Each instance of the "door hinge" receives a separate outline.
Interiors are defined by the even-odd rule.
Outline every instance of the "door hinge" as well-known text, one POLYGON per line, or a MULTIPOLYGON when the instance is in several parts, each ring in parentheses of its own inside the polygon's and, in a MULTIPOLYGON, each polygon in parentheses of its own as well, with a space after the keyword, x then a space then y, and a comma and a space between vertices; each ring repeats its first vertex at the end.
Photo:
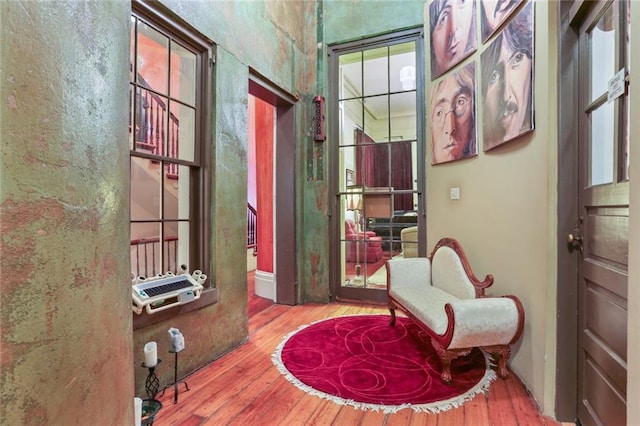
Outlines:
POLYGON ((209 58, 209 66, 211 67, 216 64, 216 59, 215 55, 214 55, 209 58))

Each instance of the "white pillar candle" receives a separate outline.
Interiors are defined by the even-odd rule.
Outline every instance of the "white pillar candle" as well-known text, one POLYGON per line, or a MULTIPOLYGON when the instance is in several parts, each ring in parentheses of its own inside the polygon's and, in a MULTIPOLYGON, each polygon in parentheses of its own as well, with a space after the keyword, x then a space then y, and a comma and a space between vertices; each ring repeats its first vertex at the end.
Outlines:
POLYGON ((136 426, 140 426, 141 424, 142 412, 142 399, 138 397, 134 397, 134 425, 136 426))
POLYGON ((154 367, 157 363, 157 342, 147 342, 144 347, 144 351, 145 367, 154 367))

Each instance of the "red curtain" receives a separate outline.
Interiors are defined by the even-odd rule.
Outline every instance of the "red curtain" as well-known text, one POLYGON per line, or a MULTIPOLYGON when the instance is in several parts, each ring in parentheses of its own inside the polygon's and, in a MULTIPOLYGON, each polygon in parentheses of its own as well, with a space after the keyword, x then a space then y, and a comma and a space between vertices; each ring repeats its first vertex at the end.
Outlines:
MULTIPOLYGON (((362 185, 368 187, 392 187, 396 190, 408 190, 413 189, 412 162, 412 142, 377 143, 362 130, 356 128, 355 132, 356 150, 356 176, 355 181, 356 185, 362 185)), ((394 198, 394 210, 414 210, 412 194, 396 194, 394 198)))

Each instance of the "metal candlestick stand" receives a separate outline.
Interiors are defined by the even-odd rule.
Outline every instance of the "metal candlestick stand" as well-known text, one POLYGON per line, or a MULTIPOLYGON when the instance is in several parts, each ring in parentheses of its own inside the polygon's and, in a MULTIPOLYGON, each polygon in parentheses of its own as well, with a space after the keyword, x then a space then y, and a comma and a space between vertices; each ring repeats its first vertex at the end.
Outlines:
POLYGON ((154 399, 158 392, 159 386, 159 380, 155 372, 155 368, 163 361, 160 359, 158 359, 156 365, 149 367, 142 363, 142 367, 146 368, 150 371, 145 381, 145 388, 146 392, 150 399, 154 399))
MULTIPOLYGON (((178 353, 184 349, 180 349, 182 350, 176 351, 170 350, 169 353, 174 353, 175 357, 174 366, 174 383, 167 385, 163 390, 162 395, 164 395, 165 390, 169 387, 174 386, 174 404, 177 404, 178 400, 178 396, 179 392, 178 385, 180 383, 178 380, 178 353)), ((190 390, 186 381, 181 381, 185 386, 186 391, 190 390)))

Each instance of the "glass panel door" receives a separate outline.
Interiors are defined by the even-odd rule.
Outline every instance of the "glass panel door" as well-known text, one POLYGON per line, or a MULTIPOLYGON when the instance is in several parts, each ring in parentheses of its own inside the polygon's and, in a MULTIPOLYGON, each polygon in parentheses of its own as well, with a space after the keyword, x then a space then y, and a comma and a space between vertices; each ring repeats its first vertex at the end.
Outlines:
POLYGON ((608 91, 609 83, 619 72, 623 79, 628 75, 628 1, 591 1, 580 23, 578 56, 580 71, 577 89, 580 112, 576 126, 579 155, 578 212, 574 233, 570 235, 575 243, 577 260, 577 302, 578 322, 577 381, 578 420, 582 424, 626 424, 627 354, 627 342, 629 198, 629 186, 627 165, 629 148, 627 114, 629 90, 625 79, 621 83, 624 89, 619 97, 608 91))
POLYGON ((424 173, 424 163, 417 160, 422 157, 422 126, 421 113, 422 85, 418 78, 422 73, 422 42, 415 34, 409 37, 401 38, 377 39, 369 45, 361 43, 352 49, 336 47, 337 57, 333 58, 332 88, 337 98, 328 108, 334 108, 336 149, 334 156, 337 166, 337 210, 334 215, 339 221, 339 237, 332 241, 339 241, 340 251, 332 277, 337 277, 336 296, 343 299, 386 300, 386 261, 396 257, 418 255, 418 228, 422 209, 419 183, 424 173))

